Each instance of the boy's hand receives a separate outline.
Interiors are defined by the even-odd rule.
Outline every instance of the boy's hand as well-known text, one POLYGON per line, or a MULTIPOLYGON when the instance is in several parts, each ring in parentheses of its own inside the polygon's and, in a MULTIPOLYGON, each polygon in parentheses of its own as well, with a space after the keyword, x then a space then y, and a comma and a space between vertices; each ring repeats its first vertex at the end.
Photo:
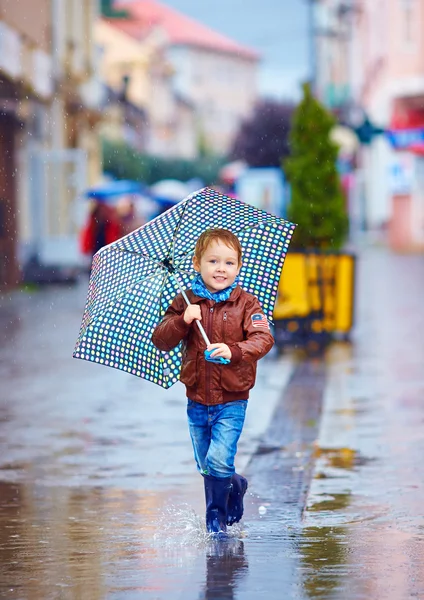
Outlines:
POLYGON ((184 321, 188 324, 192 324, 193 320, 197 320, 202 321, 200 306, 195 304, 191 304, 189 305, 188 305, 184 313, 184 321))
POLYGON ((215 351, 211 353, 211 358, 220 357, 226 358, 227 359, 231 359, 232 355, 230 348, 224 343, 215 343, 208 346, 207 345, 207 350, 213 350, 215 351))

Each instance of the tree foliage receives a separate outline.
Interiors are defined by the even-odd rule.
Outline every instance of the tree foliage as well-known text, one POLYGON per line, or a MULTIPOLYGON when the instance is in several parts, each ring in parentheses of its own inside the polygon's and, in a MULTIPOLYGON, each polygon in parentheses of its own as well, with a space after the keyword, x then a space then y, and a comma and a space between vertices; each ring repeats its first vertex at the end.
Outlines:
POLYGON ((286 103, 282 103, 266 100, 258 103, 251 118, 243 122, 236 136, 231 153, 232 158, 244 160, 250 167, 279 167, 282 159, 289 155, 289 144, 288 139, 293 109, 293 105, 286 103))
POLYGON ((294 112, 290 140, 291 156, 283 162, 283 169, 291 185, 291 201, 287 217, 298 225, 293 241, 294 246, 306 248, 311 247, 326 249, 339 249, 344 242, 348 226, 348 222, 344 198, 336 166, 338 147, 331 141, 329 134, 335 123, 334 117, 313 97, 309 85, 304 84, 304 97, 294 112))
POLYGON ((224 163, 224 158, 209 156, 195 160, 188 160, 156 157, 139 153, 127 144, 104 139, 102 143, 103 157, 103 167, 106 172, 119 179, 128 179, 143 182, 149 185, 163 179, 177 179, 181 181, 186 181, 193 178, 199 178, 208 186, 218 181, 218 173, 224 163))

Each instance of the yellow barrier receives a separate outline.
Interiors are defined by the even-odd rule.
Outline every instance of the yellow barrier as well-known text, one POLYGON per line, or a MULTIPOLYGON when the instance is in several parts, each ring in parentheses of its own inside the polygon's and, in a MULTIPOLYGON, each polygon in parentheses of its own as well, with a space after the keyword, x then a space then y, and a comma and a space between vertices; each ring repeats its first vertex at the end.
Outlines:
POLYGON ((299 323, 307 322, 310 330, 314 333, 337 333, 347 335, 353 326, 354 308, 355 264, 355 257, 349 254, 327 253, 306 253, 289 253, 286 258, 282 275, 280 281, 274 313, 275 321, 286 321, 288 326, 296 330, 299 323))

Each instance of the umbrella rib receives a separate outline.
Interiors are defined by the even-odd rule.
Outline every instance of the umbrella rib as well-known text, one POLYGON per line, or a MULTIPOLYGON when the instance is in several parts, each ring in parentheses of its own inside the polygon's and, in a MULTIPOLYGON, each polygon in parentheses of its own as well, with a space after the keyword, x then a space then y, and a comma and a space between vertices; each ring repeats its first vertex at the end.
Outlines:
POLYGON ((140 283, 153 279, 159 275, 159 272, 155 272, 147 277, 139 279, 128 289, 128 287, 125 292, 118 296, 112 301, 105 306, 101 306, 102 313, 98 315, 93 316, 92 320, 88 323, 86 329, 91 325, 92 325, 97 318, 102 316, 103 311, 107 310, 114 305, 120 301, 131 291, 132 291, 133 287, 140 283))
POLYGON ((172 264, 174 264, 175 256, 175 242, 185 213, 187 209, 188 204, 188 200, 187 200, 183 208, 179 221, 176 226, 174 232, 172 240, 172 244, 171 251, 168 255, 169 257, 171 254, 172 260, 171 259, 172 264))
POLYGON ((258 227, 265 224, 267 224, 277 227, 275 228, 283 227, 283 223, 277 222, 279 221, 269 220, 265 220, 254 224, 250 225, 247 226, 237 232, 238 233, 243 233, 250 230, 258 227))
MULTIPOLYGON (((150 257, 150 256, 143 253, 137 252, 136 251, 119 248, 114 248, 114 250, 124 253, 129 254, 133 254, 133 255, 138 257, 142 257, 159 267, 164 268, 163 264, 160 260, 156 260, 150 257)), ((181 273, 185 273, 189 274, 193 272, 191 271, 183 270, 179 269, 176 267, 181 273)), ((182 256, 188 256, 189 252, 187 254, 182 256)))
POLYGON ((163 278, 161 287, 159 291, 159 304, 161 308, 162 306, 162 297, 164 288, 166 283, 167 277, 167 272, 165 272, 163 278))
MULTIPOLYGON (((184 274, 191 275, 194 273, 191 271, 187 270, 183 270, 176 268, 176 272, 178 272, 178 274, 184 274)), ((166 282, 166 280, 168 273, 167 271, 163 271, 165 276, 163 280, 162 286, 159 293, 161 296, 166 282)))
POLYGON ((168 273, 169 272, 165 271, 162 283, 162 285, 159 291, 159 304, 162 309, 162 305, 163 291, 168 277, 168 273))
MULTIPOLYGON (((187 209, 188 204, 186 201, 178 222, 175 228, 172 239, 171 246, 171 251, 167 254, 168 258, 171 254, 172 258, 172 265, 175 257, 175 243, 181 224, 182 220, 187 209)), ((137 256, 143 256, 143 257, 157 265, 162 265, 162 262, 154 259, 147 255, 141 252, 138 252, 133 250, 129 250, 125 248, 116 247, 115 250, 125 253, 130 254, 137 256)))
POLYGON ((128 254, 132 254, 138 257, 142 257, 158 266, 163 267, 162 261, 151 258, 150 256, 143 253, 131 250, 129 250, 117 247, 118 248, 114 248, 115 251, 117 251, 128 254))

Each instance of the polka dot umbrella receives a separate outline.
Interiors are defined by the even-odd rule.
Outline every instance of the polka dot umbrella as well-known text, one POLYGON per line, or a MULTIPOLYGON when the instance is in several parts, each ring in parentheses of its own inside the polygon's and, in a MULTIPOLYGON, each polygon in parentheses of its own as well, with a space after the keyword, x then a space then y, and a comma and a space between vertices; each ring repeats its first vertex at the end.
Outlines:
POLYGON ((152 333, 177 293, 189 287, 195 274, 192 263, 195 244, 200 234, 207 228, 223 228, 231 230, 239 238, 243 251, 243 264, 239 278, 241 287, 258 298, 266 315, 271 321, 280 275, 291 238, 295 228, 294 224, 209 188, 205 188, 192 194, 177 205, 123 238, 99 250, 93 258, 87 301, 73 356, 122 370, 168 388, 178 380, 181 366, 181 345, 167 353, 159 351, 151 342, 152 333))

